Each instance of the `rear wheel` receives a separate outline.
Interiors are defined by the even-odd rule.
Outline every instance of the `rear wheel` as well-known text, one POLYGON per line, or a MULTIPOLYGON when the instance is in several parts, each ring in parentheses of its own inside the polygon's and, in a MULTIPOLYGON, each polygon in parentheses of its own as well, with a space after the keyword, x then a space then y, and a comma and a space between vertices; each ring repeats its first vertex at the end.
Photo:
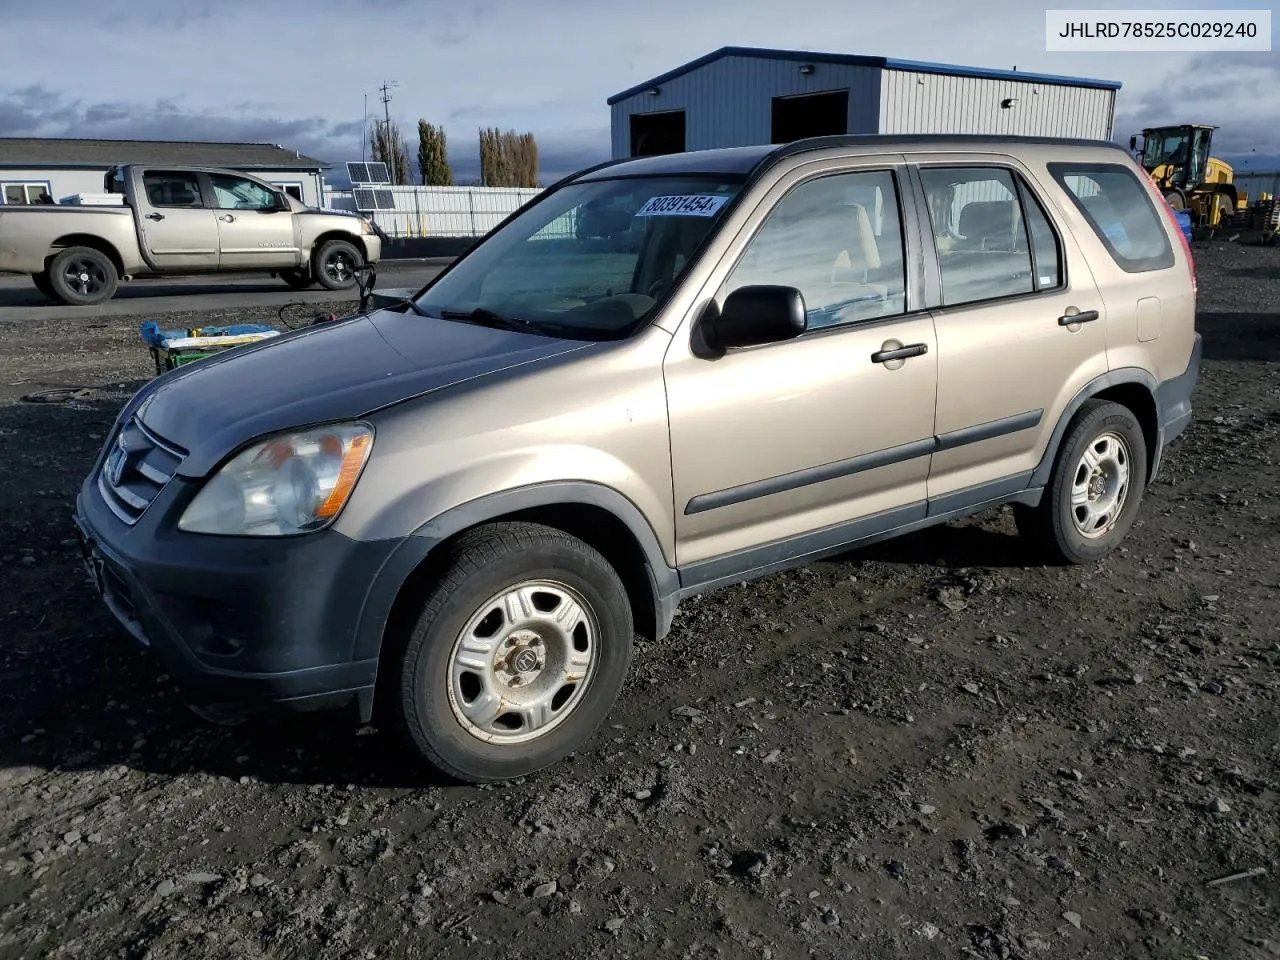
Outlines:
POLYGON ((295 289, 305 289, 313 285, 314 279, 308 271, 301 269, 287 269, 279 272, 278 276, 289 286, 295 289))
POLYGON ((91 305, 108 300, 115 294, 119 280, 118 272, 110 258, 100 251, 89 247, 71 247, 61 251, 49 261, 48 272, 50 285, 55 297, 70 305, 91 305))
POLYGON ((633 619, 625 588, 609 562, 591 546, 556 529, 529 523, 496 523, 464 534, 451 550, 408 639, 399 670, 399 718, 410 743, 427 762, 449 777, 473 783, 524 776, 556 762, 584 744, 605 719, 621 688, 632 654, 633 619))
POLYGON ((1060 446, 1051 477, 1037 508, 1019 506, 1015 511, 1019 532, 1033 539, 1039 552, 1050 562, 1076 564, 1094 562, 1115 550, 1131 527, 1143 496, 1147 479, 1147 445, 1140 425, 1130 409, 1110 401, 1090 400, 1081 408, 1060 446))
POLYGON ((1210 223, 1216 226, 1224 226, 1229 224, 1235 213, 1235 209, 1229 196, 1219 193, 1213 197, 1210 223))
POLYGON ((331 290, 348 289, 356 285, 356 269, 363 265, 364 259, 359 250, 350 242, 338 239, 325 242, 315 253, 313 259, 312 275, 325 288, 331 290))

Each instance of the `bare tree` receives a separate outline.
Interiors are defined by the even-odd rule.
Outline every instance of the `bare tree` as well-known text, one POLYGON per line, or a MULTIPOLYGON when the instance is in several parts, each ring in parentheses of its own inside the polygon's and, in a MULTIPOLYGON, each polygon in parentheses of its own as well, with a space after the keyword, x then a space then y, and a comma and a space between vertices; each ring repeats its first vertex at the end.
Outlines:
POLYGON ((391 182, 395 185, 405 185, 410 182, 409 157, 398 125, 391 123, 380 123, 375 125, 370 137, 370 143, 373 159, 387 164, 391 182))
POLYGON ((419 145, 418 150, 418 163, 422 185, 453 186, 453 174, 447 158, 447 148, 446 135, 442 126, 435 126, 420 118, 418 122, 419 145))

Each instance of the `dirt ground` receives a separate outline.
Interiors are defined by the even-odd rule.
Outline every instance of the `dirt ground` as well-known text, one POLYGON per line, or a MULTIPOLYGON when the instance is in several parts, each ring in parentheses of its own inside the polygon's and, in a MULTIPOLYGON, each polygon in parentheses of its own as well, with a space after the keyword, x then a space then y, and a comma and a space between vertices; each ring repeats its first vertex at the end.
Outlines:
MULTIPOLYGON (((1280 957, 1280 421, 1280 249, 1222 244, 1197 247, 1205 359, 1192 428, 1173 449, 1124 551, 1093 567, 1064 570, 1034 567, 1002 511, 691 601, 663 643, 642 645, 621 703, 588 749, 536 777, 486 789, 433 785, 391 738, 334 716, 257 721, 235 728, 209 726, 184 708, 168 678, 113 623, 82 575, 69 521, 73 496, 120 404, 152 371, 130 319, 0 325, 0 958, 518 957, 1119 958, 1242 960, 1280 957), (19 399, 53 387, 88 387, 89 394, 60 404, 19 399)), ((275 309, 165 319, 166 326, 275 318, 275 309)))

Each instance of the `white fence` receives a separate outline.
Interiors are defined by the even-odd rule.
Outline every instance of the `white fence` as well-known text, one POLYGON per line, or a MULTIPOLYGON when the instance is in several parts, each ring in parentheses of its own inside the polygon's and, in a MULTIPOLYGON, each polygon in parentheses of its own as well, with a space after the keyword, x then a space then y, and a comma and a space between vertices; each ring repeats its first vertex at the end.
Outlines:
MULTIPOLYGON (((369 192, 390 195, 395 208, 359 211, 375 222, 382 231, 391 237, 477 237, 486 233, 514 211, 541 193, 541 189, 479 187, 397 186, 369 187, 369 192)), ((325 206, 335 209, 354 211, 356 206, 353 190, 325 189, 325 206)))

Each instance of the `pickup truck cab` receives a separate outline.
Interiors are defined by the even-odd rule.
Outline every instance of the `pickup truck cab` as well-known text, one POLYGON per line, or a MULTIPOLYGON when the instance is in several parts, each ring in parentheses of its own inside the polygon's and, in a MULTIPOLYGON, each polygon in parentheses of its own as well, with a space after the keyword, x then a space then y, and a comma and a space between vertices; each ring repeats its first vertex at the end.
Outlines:
POLYGON ((92 305, 112 298, 120 281, 147 275, 263 272, 277 275, 292 287, 303 288, 316 283, 332 291, 354 287, 357 267, 380 260, 381 240, 371 222, 355 214, 310 208, 272 185, 238 171, 206 167, 124 165, 110 169, 103 180, 106 191, 123 197, 120 207, 52 205, 0 209, 0 272, 28 274, 43 294, 72 305, 92 305))
MULTIPOLYGON (((414 295, 396 304, 231 350, 156 378, 125 406, 79 492, 76 515, 90 571, 108 607, 190 690, 205 715, 224 716, 237 704, 272 701, 300 709, 346 705, 399 731, 425 761, 453 777, 483 781, 527 774, 574 752, 605 720, 625 679, 636 634, 661 642, 684 598, 976 512, 1008 505, 1027 544, 1053 564, 1093 564, 1122 545, 1166 450, 1188 425, 1201 354, 1192 253, 1155 185, 1120 146, 1092 141, 922 135, 830 138, 632 159, 592 168, 541 193, 414 295)), ((675 658, 698 653, 694 631, 653 651, 675 658)))

